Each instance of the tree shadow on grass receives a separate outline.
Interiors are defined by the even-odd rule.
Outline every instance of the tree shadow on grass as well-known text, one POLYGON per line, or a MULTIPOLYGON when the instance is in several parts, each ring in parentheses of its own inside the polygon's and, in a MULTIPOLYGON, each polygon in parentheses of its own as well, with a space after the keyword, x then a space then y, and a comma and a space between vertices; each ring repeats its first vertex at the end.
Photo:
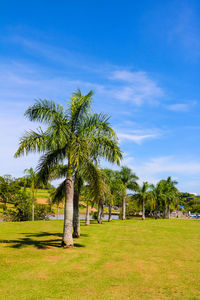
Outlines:
MULTIPOLYGON (((59 233, 39 232, 41 233, 22 233, 26 236, 25 237, 17 239, 18 240, 0 240, 0 243, 8 244, 9 247, 13 248, 18 249, 29 246, 33 246, 38 249, 44 249, 42 250, 53 248, 51 247, 61 248, 61 238, 53 239, 38 240, 30 237, 42 237, 55 236, 60 237, 63 235, 59 233)), ((76 244, 75 242, 74 247, 85 247, 84 245, 77 243, 76 244)))
POLYGON ((90 235, 81 233, 80 236, 83 237, 88 237, 90 235))

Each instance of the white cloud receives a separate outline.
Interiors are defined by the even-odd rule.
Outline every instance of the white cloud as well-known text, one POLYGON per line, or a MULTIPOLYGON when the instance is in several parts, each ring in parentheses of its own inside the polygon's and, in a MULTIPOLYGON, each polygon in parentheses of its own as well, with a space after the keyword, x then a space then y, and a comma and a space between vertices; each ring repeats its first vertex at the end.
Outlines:
POLYGON ((148 159, 150 160, 138 162, 138 159, 130 157, 127 153, 123 161, 123 165, 126 165, 132 169, 140 178, 139 183, 146 181, 155 184, 161 179, 165 179, 170 176, 179 182, 178 188, 182 191, 194 192, 196 188, 196 192, 200 192, 199 185, 200 164, 200 160, 196 160, 184 157, 166 156, 159 157, 148 159))
POLYGON ((149 75, 145 72, 137 71, 139 72, 132 72, 124 70, 113 71, 109 79, 114 81, 118 81, 119 87, 113 91, 114 94, 117 99, 133 102, 132 103, 139 106, 146 102, 153 104, 157 103, 159 98, 164 97, 164 92, 161 87, 159 87, 155 80, 151 79, 149 75))
MULTIPOLYGON (((123 101, 128 101, 138 106, 142 105, 144 103, 152 104, 154 105, 158 103, 160 98, 164 96, 164 91, 150 75, 143 71, 138 71, 132 72, 118 68, 120 66, 111 65, 89 61, 78 53, 73 53, 69 50, 56 47, 42 42, 19 36, 15 36, 7 38, 8 42, 20 44, 29 53, 34 56, 39 55, 54 64, 55 62, 59 65, 66 66, 75 70, 76 77, 77 79, 77 72, 85 78, 85 71, 92 76, 92 80, 86 81, 88 80, 81 81, 81 84, 88 84, 88 86, 92 86, 91 82, 93 82, 93 87, 103 94, 123 101), (99 77, 104 80, 105 84, 95 84, 94 79, 95 76, 99 77)), ((57 76, 56 86, 61 85, 65 78, 60 78, 57 76)), ((70 77, 73 86, 72 72, 70 72, 70 77)), ((50 81, 49 89, 51 90, 53 86, 50 81)), ((54 83, 56 79, 52 78, 52 83, 54 83)), ((15 78, 17 82, 19 78, 15 78)), ((31 72, 31 67, 28 72, 31 72)))
POLYGON ((196 105, 197 102, 195 101, 191 101, 187 103, 180 103, 172 104, 167 106, 167 109, 175 112, 185 112, 189 111, 192 107, 196 105))
POLYGON ((141 170, 148 171, 149 171, 153 174, 158 174, 164 172, 175 173, 192 174, 196 174, 200 172, 200 161, 195 161, 191 160, 189 161, 185 159, 181 160, 172 156, 165 156, 167 157, 162 157, 154 158, 147 162, 142 166, 141 165, 141 170))
POLYGON ((144 140, 149 139, 155 138, 159 137, 155 134, 138 135, 132 134, 123 133, 119 132, 118 134, 117 132, 117 136, 119 137, 120 142, 123 142, 125 140, 131 141, 137 143, 137 144, 141 144, 144 140))

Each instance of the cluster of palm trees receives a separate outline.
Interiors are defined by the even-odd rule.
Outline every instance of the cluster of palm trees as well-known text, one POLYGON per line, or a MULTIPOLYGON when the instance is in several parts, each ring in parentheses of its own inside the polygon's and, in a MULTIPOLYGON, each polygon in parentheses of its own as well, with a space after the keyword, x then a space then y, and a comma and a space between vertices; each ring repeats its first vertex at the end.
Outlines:
MULTIPOLYGON (((108 115, 93 113, 91 107, 93 91, 83 96, 78 89, 72 96, 67 105, 66 109, 62 106, 51 101, 45 100, 38 100, 26 110, 25 115, 29 120, 41 123, 46 126, 44 131, 41 127, 34 131, 32 130, 26 131, 25 135, 20 139, 19 147, 14 157, 16 157, 33 152, 38 152, 42 154, 37 167, 38 179, 45 184, 49 180, 63 178, 63 181, 56 190, 53 195, 54 201, 60 202, 65 197, 64 220, 64 224, 62 242, 62 247, 69 247, 73 246, 73 237, 80 237, 79 203, 80 193, 84 185, 84 190, 92 201, 98 203, 98 222, 102 223, 103 207, 106 200, 109 207, 109 221, 111 221, 111 208, 116 197, 122 198, 122 220, 126 218, 126 196, 127 189, 135 191, 138 201, 142 203, 143 209, 143 218, 145 218, 145 204, 152 194, 151 186, 146 183, 140 188, 136 181, 138 178, 129 168, 123 167, 118 172, 107 169, 100 170, 99 163, 102 158, 110 162, 119 165, 122 158, 122 152, 120 148, 116 134, 110 124, 108 115)), ((169 198, 165 197, 165 193, 169 193, 168 188, 162 182, 156 187, 157 191, 153 198, 157 197, 157 207, 164 203, 164 207, 165 214, 169 214, 169 198)), ((89 210, 87 207, 87 214, 86 223, 89 224, 89 210)), ((170 200, 174 197, 172 192, 170 200)), ((175 185, 170 180, 170 184, 175 185)))
POLYGON ((137 185, 136 192, 131 198, 134 202, 136 200, 138 205, 142 207, 142 219, 145 220, 145 214, 146 206, 148 206, 149 215, 156 218, 160 217, 165 218, 170 218, 170 208, 177 209, 179 202, 179 192, 176 186, 177 182, 172 180, 169 176, 166 180, 160 180, 155 186, 147 182, 143 182, 142 186, 137 185))

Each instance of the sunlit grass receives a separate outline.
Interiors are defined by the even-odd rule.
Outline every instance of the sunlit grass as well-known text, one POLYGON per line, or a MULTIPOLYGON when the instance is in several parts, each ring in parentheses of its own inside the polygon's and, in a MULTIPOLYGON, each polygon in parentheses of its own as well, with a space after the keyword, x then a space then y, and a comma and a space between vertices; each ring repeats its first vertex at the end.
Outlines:
POLYGON ((93 223, 90 227, 81 226, 82 237, 74 241, 76 246, 72 249, 60 249, 60 244, 63 221, 46 221, 15 223, 0 223, 0 299, 107 299, 200 299, 200 291, 199 287, 200 277, 200 222, 192 220, 128 220, 126 221, 114 221, 110 223, 105 222, 101 225, 93 223))

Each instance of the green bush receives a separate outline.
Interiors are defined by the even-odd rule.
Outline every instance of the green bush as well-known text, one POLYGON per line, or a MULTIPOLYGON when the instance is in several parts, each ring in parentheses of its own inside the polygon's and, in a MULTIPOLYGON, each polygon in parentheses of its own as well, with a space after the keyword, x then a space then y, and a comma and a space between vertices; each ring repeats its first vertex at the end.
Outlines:
MULTIPOLYGON (((13 209, 8 209, 3 215, 4 219, 7 221, 27 221, 32 220, 32 200, 30 199, 30 195, 28 194, 24 191, 18 193, 15 197, 14 204, 15 208, 13 209)), ((36 203, 35 204, 34 216, 35 220, 41 220, 47 218, 48 215, 51 211, 50 206, 36 203)))

